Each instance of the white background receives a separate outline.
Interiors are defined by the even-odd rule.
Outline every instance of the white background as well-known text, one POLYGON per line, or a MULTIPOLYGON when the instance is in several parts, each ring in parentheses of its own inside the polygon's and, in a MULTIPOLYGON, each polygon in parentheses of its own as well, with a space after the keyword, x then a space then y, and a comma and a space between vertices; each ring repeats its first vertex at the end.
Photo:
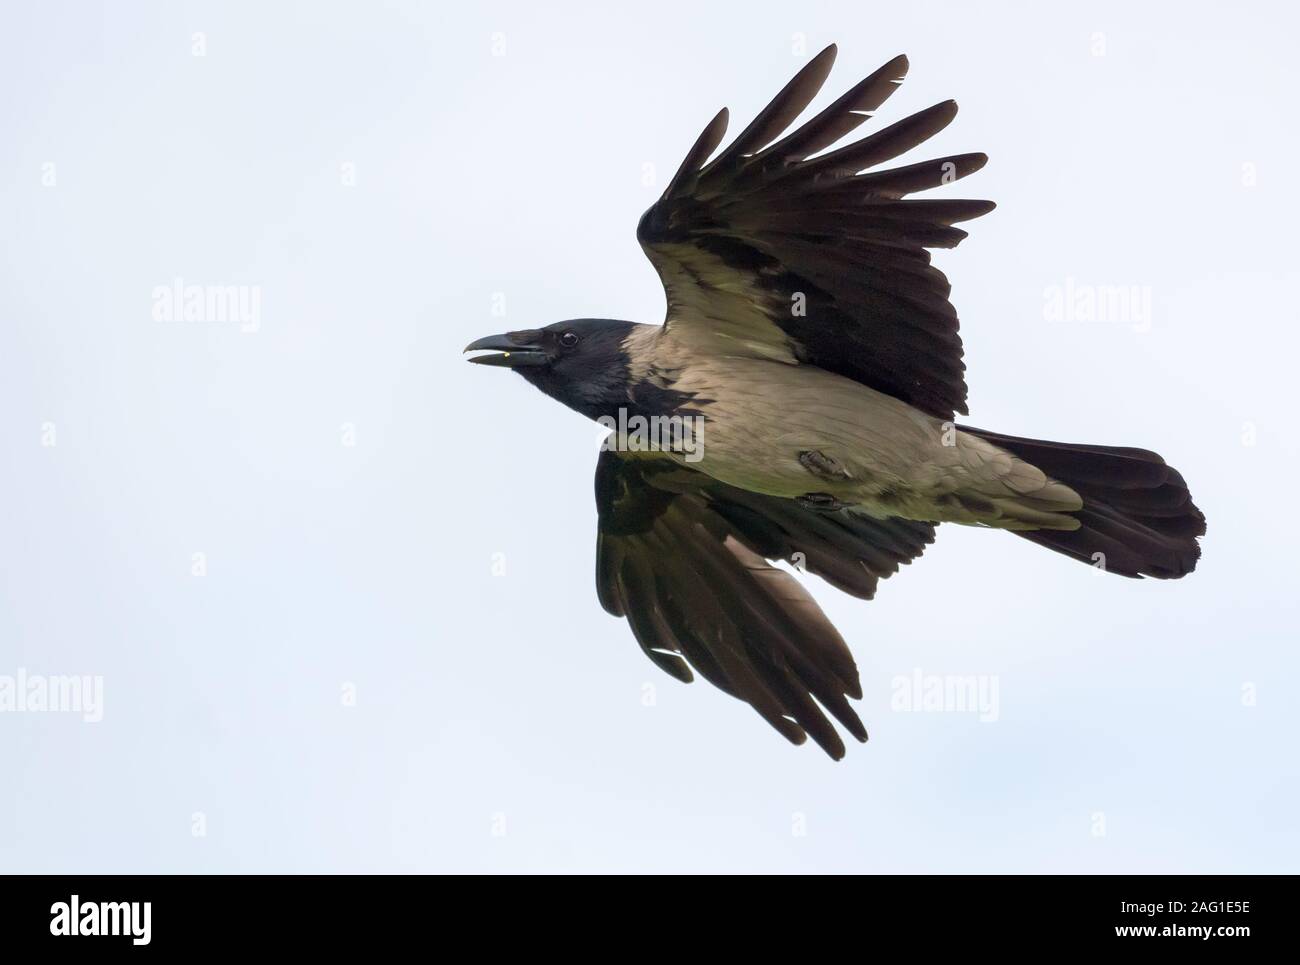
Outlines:
POLYGON ((471 4, 63 3, 8 5, 0 38, 0 366, 0 673, 102 674, 105 719, 90 725, 74 714, 0 713, 0 871, 1297 871, 1296 477, 1296 24, 1290 4, 922 4, 471 4), (963 112, 926 152, 987 151, 992 162, 955 193, 999 201, 958 251, 939 254, 964 322, 973 424, 1024 436, 1155 447, 1184 472, 1210 521, 1201 568, 1183 582, 1123 581, 1000 533, 952 528, 868 603, 813 587, 858 657, 871 742, 834 765, 814 747, 791 748, 747 707, 702 683, 683 687, 647 662, 624 624, 600 611, 593 590, 595 428, 506 372, 465 365, 459 350, 476 336, 588 314, 659 321, 663 292, 633 238, 636 221, 717 107, 730 106, 735 134, 812 53, 834 40, 841 58, 817 108, 898 52, 912 57, 912 76, 881 113, 884 122, 951 96, 963 112), (891 681, 912 672, 998 675, 1000 717, 890 711, 891 681), (260 286, 261 326, 153 320, 153 290, 179 277, 192 284, 260 286), (1043 292, 1064 283, 1149 288, 1152 324, 1047 320, 1043 292))

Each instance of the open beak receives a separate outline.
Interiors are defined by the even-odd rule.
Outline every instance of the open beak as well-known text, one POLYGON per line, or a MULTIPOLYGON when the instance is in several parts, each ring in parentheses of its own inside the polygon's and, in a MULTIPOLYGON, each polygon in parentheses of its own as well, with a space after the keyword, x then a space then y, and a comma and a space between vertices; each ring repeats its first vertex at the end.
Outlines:
POLYGON ((468 345, 463 351, 488 351, 495 354, 478 355, 469 359, 472 363, 513 368, 546 364, 549 360, 541 345, 534 340, 537 333, 524 331, 490 336, 476 340, 468 345))

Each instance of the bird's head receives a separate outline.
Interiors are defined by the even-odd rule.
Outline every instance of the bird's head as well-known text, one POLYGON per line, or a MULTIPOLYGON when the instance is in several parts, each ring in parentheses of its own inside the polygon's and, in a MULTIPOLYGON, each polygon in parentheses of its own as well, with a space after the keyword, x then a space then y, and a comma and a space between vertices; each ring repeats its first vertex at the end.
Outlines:
POLYGON ((624 341, 639 326, 635 323, 606 319, 574 319, 554 323, 543 328, 517 331, 478 339, 466 347, 465 351, 487 352, 468 359, 473 363, 513 369, 548 395, 591 418, 598 418, 627 403, 627 389, 629 382, 629 359, 624 341))

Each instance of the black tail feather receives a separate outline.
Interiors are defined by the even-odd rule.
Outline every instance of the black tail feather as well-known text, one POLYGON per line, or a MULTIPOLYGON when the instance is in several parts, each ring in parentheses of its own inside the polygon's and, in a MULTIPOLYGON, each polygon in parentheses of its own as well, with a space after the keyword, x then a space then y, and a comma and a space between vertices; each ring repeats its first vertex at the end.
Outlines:
POLYGON ((1062 443, 1019 438, 962 426, 961 430, 977 435, 1039 468, 1047 475, 1073 488, 1083 499, 1084 507, 1073 514, 1082 525, 1074 531, 1040 530, 1015 532, 1018 536, 1113 573, 1131 577, 1179 578, 1193 571, 1200 556, 1198 538, 1206 533, 1205 517, 1192 501, 1184 478, 1157 454, 1143 449, 1062 443))

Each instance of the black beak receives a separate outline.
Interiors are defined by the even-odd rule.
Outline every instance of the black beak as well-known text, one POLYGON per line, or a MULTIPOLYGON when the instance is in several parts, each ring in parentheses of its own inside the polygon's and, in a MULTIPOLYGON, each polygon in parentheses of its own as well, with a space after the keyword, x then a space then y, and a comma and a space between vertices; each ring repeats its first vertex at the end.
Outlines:
POLYGON ((536 341, 537 333, 524 331, 490 336, 476 340, 468 345, 463 351, 489 351, 502 354, 479 355, 468 359, 472 363, 513 368, 546 364, 549 360, 541 345, 536 341))

